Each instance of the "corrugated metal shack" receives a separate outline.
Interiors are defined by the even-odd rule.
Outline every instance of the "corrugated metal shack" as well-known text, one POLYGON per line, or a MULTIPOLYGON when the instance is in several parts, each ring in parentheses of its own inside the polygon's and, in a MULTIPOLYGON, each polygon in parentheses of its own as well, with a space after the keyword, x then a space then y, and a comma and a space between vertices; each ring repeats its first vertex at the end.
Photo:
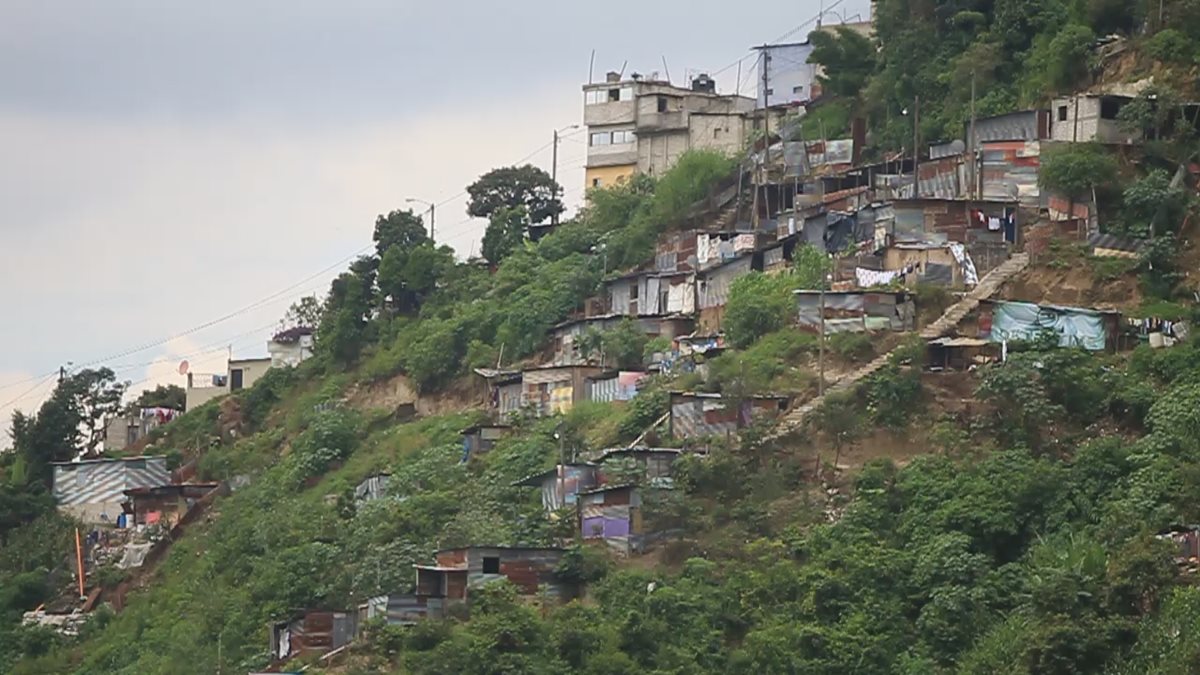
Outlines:
POLYGON ((584 541, 602 541, 612 551, 624 556, 643 551, 644 529, 640 489, 630 485, 601 487, 580 494, 579 511, 580 534, 584 541))
POLYGON ((587 378, 587 400, 599 402, 631 401, 637 394, 639 383, 649 375, 645 372, 635 371, 621 371, 611 370, 587 378))
POLYGON ((915 200, 898 200, 892 203, 893 214, 892 231, 888 233, 890 242, 919 242, 942 243, 957 242, 966 244, 969 248, 978 242, 1003 244, 1005 240, 1004 229, 990 230, 987 219, 994 218, 1001 220, 1010 215, 1015 218, 1018 205, 1017 201, 976 201, 933 199, 915 200), (971 215, 973 211, 983 216, 984 222, 971 215))
POLYGON ((475 546, 437 551, 435 566, 416 566, 416 597, 445 599, 445 610, 449 610, 456 604, 470 601, 470 589, 490 582, 506 579, 515 585, 520 595, 532 598, 545 598, 556 603, 568 602, 575 597, 577 590, 575 586, 558 578, 556 569, 565 551, 559 548, 495 547, 475 546))
POLYGON ((293 658, 310 655, 322 655, 348 644, 357 633, 357 612, 314 610, 299 610, 292 619, 274 623, 271 627, 271 648, 273 660, 280 662, 293 658))
POLYGON ((191 507, 210 493, 219 488, 220 483, 206 483, 184 484, 137 488, 123 491, 126 499, 122 509, 133 517, 133 524, 140 525, 159 523, 171 529, 186 514, 191 507))
POLYGON ((695 310, 695 276, 689 272, 639 272, 605 282, 603 291, 608 314, 630 316, 655 316, 679 314, 692 314, 695 310))
POLYGON ((87 460, 79 462, 52 463, 54 473, 53 492, 60 511, 87 523, 115 524, 118 516, 123 513, 122 503, 125 498, 124 492, 129 489, 158 487, 171 483, 166 457, 156 456, 87 460))
POLYGON ((1017 201, 1023 207, 1036 209, 1043 205, 1038 180, 1040 168, 1040 143, 1036 140, 1024 141, 993 141, 983 143, 981 150, 980 193, 985 200, 1002 201, 1017 201))
POLYGON ((512 486, 540 488, 543 506, 547 512, 552 513, 560 509, 574 505, 578 494, 582 491, 594 488, 601 483, 599 466, 588 463, 560 464, 549 470, 515 482, 512 486))
POLYGON ((378 500, 384 498, 387 493, 387 488, 391 479, 391 475, 387 473, 378 473, 368 477, 356 486, 354 493, 356 504, 360 504, 370 501, 378 500))
POLYGON ((671 392, 670 397, 670 410, 669 429, 672 437, 681 439, 732 436, 740 429, 750 426, 754 421, 776 415, 785 410, 788 403, 788 397, 757 396, 740 402, 725 399, 719 394, 684 392, 671 392))
MULTIPOLYGON (((975 136, 974 141, 969 147, 980 148, 984 142, 1005 141, 1036 141, 1049 139, 1051 132, 1051 120, 1050 111, 1046 109, 1031 109, 976 119, 974 123, 975 136)), ((972 124, 968 120, 965 124, 965 137, 970 138, 972 124)))
POLYGON ((697 274, 697 287, 699 318, 699 329, 707 331, 718 331, 723 320, 725 306, 728 302, 731 286, 736 279, 762 267, 760 255, 746 255, 738 259, 717 267, 697 274))
POLYGON ((412 625, 425 618, 439 619, 445 617, 445 599, 440 597, 420 596, 413 594, 390 594, 370 598, 358 606, 358 627, 361 631, 367 622, 378 619, 383 621, 388 625, 412 625))
POLYGON ((671 448, 632 447, 634 448, 614 448, 602 451, 597 460, 600 465, 605 482, 630 482, 657 487, 670 487, 673 482, 673 465, 682 453, 681 449, 671 448))
POLYGON ((513 427, 503 424, 478 424, 467 428, 460 432, 463 440, 464 461, 473 456, 482 456, 491 451, 497 442, 511 433, 513 427))
POLYGON ((885 330, 901 332, 915 330, 916 311, 912 296, 906 292, 840 291, 827 291, 822 296, 819 291, 799 290, 795 292, 798 314, 798 324, 802 330, 820 331, 822 313, 824 313, 826 334, 885 330))
POLYGON ((527 369, 522 374, 521 407, 529 409, 535 415, 540 417, 568 411, 577 403, 586 399, 586 378, 601 373, 601 368, 593 366, 564 366, 550 365, 527 369))
POLYGON ((691 333, 694 327, 694 320, 690 317, 671 314, 661 314, 653 316, 639 316, 635 317, 618 314, 573 319, 559 324, 552 329, 549 336, 550 346, 546 355, 553 365, 587 365, 588 361, 579 352, 576 345, 579 338, 591 329, 602 331, 612 330, 626 320, 630 321, 643 333, 649 337, 666 337, 670 339, 691 333))
POLYGON ((961 287, 964 283, 962 266, 958 264, 947 245, 920 243, 900 243, 889 247, 885 250, 883 258, 883 271, 899 271, 911 269, 915 272, 906 276, 905 284, 910 287, 920 283, 928 283, 961 287))
POLYGON ((523 388, 522 384, 523 374, 519 371, 480 368, 473 371, 482 378, 484 385, 483 401, 492 414, 499 419, 504 420, 521 410, 523 388))

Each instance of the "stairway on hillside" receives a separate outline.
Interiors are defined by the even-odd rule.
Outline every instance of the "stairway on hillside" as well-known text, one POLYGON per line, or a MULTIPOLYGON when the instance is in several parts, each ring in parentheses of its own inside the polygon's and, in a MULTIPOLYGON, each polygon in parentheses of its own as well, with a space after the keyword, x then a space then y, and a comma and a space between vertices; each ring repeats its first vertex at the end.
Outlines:
MULTIPOLYGON (((941 317, 919 332, 922 338, 928 340, 942 337, 950 333, 962 320, 979 306, 980 302, 992 296, 1011 278, 1025 269, 1029 263, 1028 253, 1017 253, 1004 263, 990 272, 970 291, 959 301, 946 310, 941 317)), ((778 439, 799 429, 811 413, 820 407, 827 396, 848 390, 886 365, 891 357, 892 351, 875 359, 863 367, 848 374, 826 388, 824 394, 813 399, 788 413, 780 422, 772 433, 767 436, 768 440, 778 439)))

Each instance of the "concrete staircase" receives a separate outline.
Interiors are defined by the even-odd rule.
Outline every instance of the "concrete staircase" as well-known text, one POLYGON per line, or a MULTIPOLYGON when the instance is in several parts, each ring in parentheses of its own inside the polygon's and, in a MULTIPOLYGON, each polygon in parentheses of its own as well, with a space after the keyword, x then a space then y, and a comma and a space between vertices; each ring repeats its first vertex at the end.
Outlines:
MULTIPOLYGON (((964 295, 961 300, 946 310, 941 317, 920 332, 922 339, 929 340, 945 336, 953 331, 962 320, 979 306, 980 302, 994 295, 1010 278, 1024 270, 1029 265, 1029 256, 1024 253, 1018 253, 986 275, 974 289, 964 295)), ((825 389, 825 393, 790 411, 767 437, 768 441, 777 439, 797 430, 802 426, 810 414, 821 406, 827 397, 850 389, 885 366, 893 354, 889 352, 875 359, 868 364, 846 375, 825 389)))

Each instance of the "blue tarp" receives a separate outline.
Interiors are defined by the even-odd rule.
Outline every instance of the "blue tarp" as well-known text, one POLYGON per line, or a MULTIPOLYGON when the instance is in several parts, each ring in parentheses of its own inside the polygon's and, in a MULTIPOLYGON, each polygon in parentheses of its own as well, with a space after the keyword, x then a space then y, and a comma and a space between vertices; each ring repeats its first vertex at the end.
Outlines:
POLYGON ((994 304, 993 322, 990 338, 993 342, 1020 340, 1032 340, 1048 330, 1058 334, 1060 347, 1081 347, 1093 351, 1102 351, 1106 348, 1107 338, 1102 314, 1091 310, 1053 306, 1045 306, 1016 302, 999 302, 994 304))

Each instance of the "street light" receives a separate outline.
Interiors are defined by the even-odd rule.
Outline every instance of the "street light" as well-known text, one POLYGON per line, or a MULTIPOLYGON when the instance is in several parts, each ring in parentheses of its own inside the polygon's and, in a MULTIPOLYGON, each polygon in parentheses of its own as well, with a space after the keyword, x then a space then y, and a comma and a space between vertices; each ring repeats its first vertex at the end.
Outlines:
MULTIPOLYGON (((573 124, 566 127, 554 130, 553 135, 552 172, 552 180, 555 186, 556 194, 558 189, 557 178, 558 150, 560 137, 560 133, 564 131, 577 129, 581 128, 579 124, 573 124)), ((559 221, 559 214, 555 213, 552 220, 553 224, 557 225, 559 221)))
POLYGON ((423 204, 429 207, 430 222, 429 231, 431 242, 434 238, 435 216, 436 204, 428 201, 416 198, 407 198, 405 202, 410 204, 415 203, 423 204))

